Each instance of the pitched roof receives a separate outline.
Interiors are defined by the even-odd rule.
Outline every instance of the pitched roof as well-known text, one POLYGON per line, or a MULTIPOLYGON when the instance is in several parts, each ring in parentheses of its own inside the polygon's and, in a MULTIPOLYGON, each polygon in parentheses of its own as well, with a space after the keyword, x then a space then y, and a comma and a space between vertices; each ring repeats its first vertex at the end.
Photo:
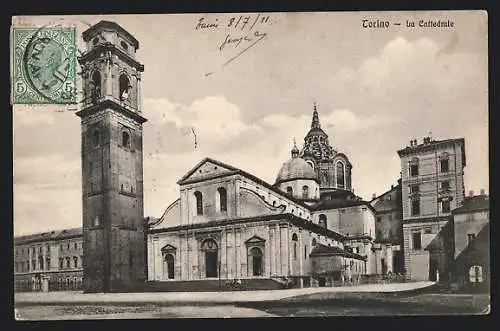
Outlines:
POLYGON ((252 180, 270 190, 280 195, 284 198, 288 199, 297 204, 308 209, 309 205, 285 193, 276 187, 270 184, 254 175, 243 170, 214 159, 206 157, 195 166, 185 175, 176 183, 181 185, 184 184, 197 182, 220 177, 232 175, 239 174, 247 178, 252 180), (200 166, 206 162, 210 162, 220 166, 228 169, 230 171, 224 173, 214 174, 213 176, 209 176, 188 180, 188 179, 196 170, 200 166))
POLYGON ((365 206, 371 210, 376 214, 376 210, 371 206, 369 202, 362 200, 358 201, 338 199, 322 200, 308 208, 313 211, 326 210, 345 208, 357 206, 365 206))
POLYGON ((341 234, 317 225, 310 221, 294 215, 290 213, 279 213, 281 214, 276 214, 230 219, 212 221, 201 223, 197 223, 184 225, 180 225, 166 228, 155 229, 151 229, 147 232, 151 234, 158 233, 172 232, 202 228, 222 226, 234 224, 239 224, 263 221, 278 220, 288 221, 298 227, 318 234, 332 238, 339 241, 343 241, 346 237, 341 234))
POLYGON ((316 244, 316 245, 313 249, 309 255, 310 257, 319 256, 340 256, 362 260, 366 260, 366 257, 355 253, 349 252, 345 250, 338 247, 333 247, 327 246, 320 244, 316 244))
POLYGON ((489 197, 486 195, 476 195, 478 196, 467 197, 464 199, 462 205, 451 212, 454 214, 461 214, 480 211, 489 210, 489 197))
POLYGON ((14 237, 14 243, 17 245, 30 243, 35 242, 58 240, 73 238, 82 236, 83 230, 80 226, 79 228, 75 228, 60 230, 55 230, 53 231, 40 233, 21 236, 14 237))

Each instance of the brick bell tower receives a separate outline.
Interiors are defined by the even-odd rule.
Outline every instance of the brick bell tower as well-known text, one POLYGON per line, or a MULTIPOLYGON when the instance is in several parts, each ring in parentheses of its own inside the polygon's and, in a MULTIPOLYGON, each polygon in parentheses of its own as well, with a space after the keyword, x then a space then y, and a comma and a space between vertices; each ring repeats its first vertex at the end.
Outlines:
POLYGON ((83 95, 82 108, 76 115, 81 118, 81 139, 83 222, 83 280, 84 292, 117 292, 126 291, 133 285, 145 281, 146 254, 143 203, 143 170, 142 125, 146 120, 141 113, 140 80, 145 67, 134 58, 139 45, 138 41, 118 24, 107 21, 102 21, 83 32, 83 39, 86 43, 86 51, 78 60, 82 68, 83 95))

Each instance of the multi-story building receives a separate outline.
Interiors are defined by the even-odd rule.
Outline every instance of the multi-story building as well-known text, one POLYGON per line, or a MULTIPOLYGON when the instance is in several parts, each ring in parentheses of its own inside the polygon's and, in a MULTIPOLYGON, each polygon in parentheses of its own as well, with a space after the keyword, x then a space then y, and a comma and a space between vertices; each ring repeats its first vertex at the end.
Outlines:
POLYGON ((376 211, 375 236, 375 241, 373 247, 381 258, 377 259, 380 263, 377 267, 381 274, 392 273, 396 273, 400 274, 404 273, 403 235, 402 226, 402 203, 401 180, 399 179, 397 185, 391 185, 391 189, 384 193, 378 196, 374 195, 370 203, 376 211))
POLYGON ((427 136, 420 145, 416 140, 412 140, 409 146, 398 151, 401 160, 402 178, 402 198, 404 247, 406 278, 414 280, 436 280, 440 275, 448 275, 446 253, 444 248, 431 255, 429 251, 425 249, 450 220, 451 210, 460 206, 464 196, 464 168, 466 164, 464 139, 434 140, 427 136))
POLYGON ((15 291, 52 290, 77 290, 81 289, 83 271, 82 264, 83 255, 82 238, 82 228, 71 229, 47 232, 31 235, 22 236, 14 238, 14 269, 15 291))

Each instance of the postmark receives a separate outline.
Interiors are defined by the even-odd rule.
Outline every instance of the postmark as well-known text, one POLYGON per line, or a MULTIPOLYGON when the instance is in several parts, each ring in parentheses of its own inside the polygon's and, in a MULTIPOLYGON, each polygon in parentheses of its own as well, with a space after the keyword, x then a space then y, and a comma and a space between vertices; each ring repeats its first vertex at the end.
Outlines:
POLYGON ((57 26, 55 27, 12 27, 12 73, 11 80, 13 104, 76 104, 76 28, 57 26))

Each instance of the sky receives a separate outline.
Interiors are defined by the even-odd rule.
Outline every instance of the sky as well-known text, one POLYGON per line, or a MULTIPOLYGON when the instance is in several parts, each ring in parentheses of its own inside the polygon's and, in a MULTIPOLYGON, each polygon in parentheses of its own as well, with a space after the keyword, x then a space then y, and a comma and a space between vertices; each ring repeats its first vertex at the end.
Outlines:
MULTIPOLYGON (((159 217, 167 206, 179 196, 178 179, 205 157, 211 157, 249 172, 272 184, 282 164, 289 158, 294 138, 300 147, 311 123, 313 103, 317 103, 321 123, 334 149, 347 155, 352 163, 352 182, 356 194, 368 200, 375 194, 383 193, 396 183, 401 171, 397 150, 406 147, 411 139, 421 140, 430 133, 434 139, 465 138, 467 163, 465 174, 465 191, 485 189, 488 193, 488 98, 487 17, 485 12, 455 12, 262 13, 250 32, 249 28, 258 14, 229 14, 126 15, 27 17, 15 18, 15 26, 37 26, 63 24, 77 27, 78 36, 91 25, 104 19, 118 23, 140 42, 136 57, 145 67, 142 79, 142 114, 149 120, 143 125, 144 143, 144 188, 145 216, 159 217), (420 28, 417 23, 421 20, 449 20, 454 22, 454 28, 420 28), (391 22, 390 28, 363 28, 363 20, 391 22), (197 29, 200 17, 206 23, 217 23, 217 27, 197 29), (252 18, 242 31, 243 21, 234 27, 240 15, 252 18), (416 22, 417 28, 407 28, 406 20, 416 22), (197 145, 195 149, 191 127, 196 131, 197 145), (228 36, 232 40, 242 38, 240 42, 224 43, 228 36)), ((78 106, 32 105, 13 105, 14 180, 14 236, 82 226, 80 142, 80 119, 74 114, 78 106)), ((80 37, 76 46, 84 53, 85 47, 80 37)))

